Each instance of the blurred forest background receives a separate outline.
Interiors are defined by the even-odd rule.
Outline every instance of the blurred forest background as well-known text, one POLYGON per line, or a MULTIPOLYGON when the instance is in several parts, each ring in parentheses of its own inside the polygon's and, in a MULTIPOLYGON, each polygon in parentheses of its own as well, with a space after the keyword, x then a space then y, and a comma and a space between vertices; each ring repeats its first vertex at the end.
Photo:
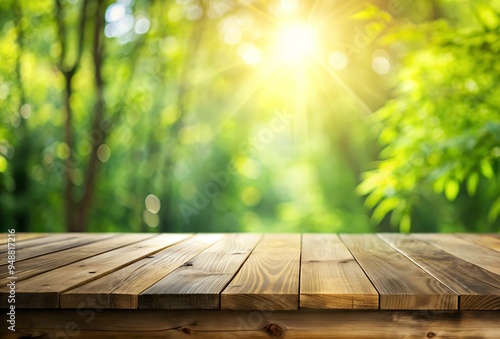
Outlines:
POLYGON ((354 232, 394 231, 409 232, 500 232, 500 1, 428 0, 153 0, 0 0, 0 225, 20 231, 97 231, 354 232))

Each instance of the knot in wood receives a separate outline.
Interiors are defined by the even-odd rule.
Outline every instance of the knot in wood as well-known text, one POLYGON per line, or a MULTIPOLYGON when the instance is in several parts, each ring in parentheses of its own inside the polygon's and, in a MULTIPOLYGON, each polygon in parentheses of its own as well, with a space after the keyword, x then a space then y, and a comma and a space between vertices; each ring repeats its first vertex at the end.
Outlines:
POLYGON ((435 336, 435 333, 433 332, 428 332, 426 336, 429 338, 431 338, 435 336))
POLYGON ((265 327, 267 333, 270 335, 274 337, 281 337, 284 335, 285 329, 280 326, 281 325, 271 323, 265 327))

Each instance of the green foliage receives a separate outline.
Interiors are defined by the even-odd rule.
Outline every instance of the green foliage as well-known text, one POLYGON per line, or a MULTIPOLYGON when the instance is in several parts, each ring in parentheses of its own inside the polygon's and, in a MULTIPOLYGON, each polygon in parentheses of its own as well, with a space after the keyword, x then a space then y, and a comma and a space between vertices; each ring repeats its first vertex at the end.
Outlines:
MULTIPOLYGON (((500 163, 500 89, 498 85, 500 78, 500 39, 499 12, 486 5, 474 7, 478 19, 477 23, 460 23, 460 27, 454 27, 443 20, 411 27, 422 32, 412 40, 419 48, 405 55, 399 73, 395 97, 376 113, 373 118, 382 145, 381 160, 374 169, 366 173, 363 181, 358 188, 359 193, 367 195, 366 204, 374 209, 373 217, 380 222, 389 212, 394 225, 399 224, 401 230, 410 231, 410 220, 419 220, 419 215, 415 211, 435 194, 443 194, 452 208, 450 214, 439 216, 440 223, 453 222, 471 231, 479 229, 495 231, 499 229, 499 202, 500 188, 498 175, 500 163), (466 208, 477 203, 487 207, 488 212, 466 208), (465 213, 469 214, 468 218, 463 218, 465 213)), ((400 35, 406 35, 407 29, 402 28, 386 39, 390 43, 400 35)))
POLYGON ((58 17, 57 0, 22 1, 7 0, 0 2, 0 224, 30 231, 60 231, 67 230, 65 190, 69 181, 75 202, 81 199, 89 187, 93 192, 87 227, 88 231, 152 231, 358 232, 385 231, 398 224, 401 231, 498 231, 500 208, 498 175, 500 151, 499 34, 498 2, 477 1, 473 11, 460 1, 353 1, 341 6, 338 1, 240 1, 218 0, 157 1, 105 1, 106 15, 95 16, 100 0, 60 1, 63 15, 58 17), (318 47, 310 59, 290 67, 284 55, 277 55, 276 33, 290 22, 307 22, 316 28, 318 47), (101 39, 104 116, 98 127, 93 126, 99 101, 94 30, 97 24, 103 24, 97 35, 101 39), (65 100, 71 87, 70 107, 73 114, 70 126, 66 126, 65 100), (68 87, 68 68, 76 61, 78 65, 68 87), (88 4, 86 21, 80 25, 84 3, 88 4), (89 164, 96 154, 99 160, 94 170, 89 164), (394 99, 386 101, 394 84, 396 88, 394 99), (83 51, 78 59, 80 31, 83 51), (87 184, 91 175, 96 177, 94 185, 87 184), (73 141, 66 144, 68 128, 73 141))
MULTIPOLYGON (((0 94, 3 101, 0 110, 0 218, 1 224, 19 226, 16 210, 30 217, 25 231, 62 231, 67 229, 64 214, 66 203, 63 193, 66 186, 65 172, 70 154, 70 177, 76 201, 82 197, 87 186, 88 168, 93 146, 98 145, 99 162, 87 229, 91 231, 309 231, 369 231, 374 227, 354 189, 358 182, 358 175, 374 155, 369 145, 373 142, 366 123, 356 112, 360 108, 333 79, 318 62, 310 71, 308 95, 299 91, 295 71, 271 65, 265 53, 273 51, 271 32, 279 22, 270 23, 268 18, 275 3, 268 0, 257 6, 244 2, 222 1, 107 1, 107 8, 125 3, 114 15, 130 15, 136 24, 124 34, 117 33, 111 19, 107 21, 102 72, 104 83, 105 118, 97 130, 92 128, 97 96, 94 73, 93 28, 97 18, 90 16, 85 23, 81 61, 71 82, 72 133, 73 146, 65 144, 64 98, 67 84, 58 64, 65 43, 66 52, 61 69, 69 68, 78 56, 79 23, 84 1, 61 1, 67 36, 61 40, 58 29, 56 1, 48 0, 19 2, 20 20, 16 20, 16 1, 1 1, 0 32, 0 94), (242 61, 241 50, 250 43, 258 47, 262 56, 260 64, 253 66, 242 61), (162 203, 159 211, 148 205, 147 198, 152 194, 162 203), (296 133, 304 122, 308 124, 307 136, 296 133), (147 29, 136 26, 141 18, 150 23, 147 29), (299 106, 305 109, 305 120, 298 121, 299 106), (14 164, 24 157, 28 163, 15 169, 14 164), (22 117, 20 106, 24 105, 31 115, 22 117), (16 172, 27 174, 25 179, 16 178, 16 172), (21 66, 20 76, 15 73, 16 63, 21 66), (26 188, 22 194, 16 189, 24 184, 26 188), (29 147, 21 153, 23 143, 29 147), (231 42, 235 35, 241 41, 231 42)), ((88 0, 88 13, 93 13, 98 1, 88 0)), ((371 47, 359 53, 360 58, 370 57, 371 47)), ((324 3, 330 13, 333 3, 324 3)), ((322 42, 332 44, 326 35, 322 42)))

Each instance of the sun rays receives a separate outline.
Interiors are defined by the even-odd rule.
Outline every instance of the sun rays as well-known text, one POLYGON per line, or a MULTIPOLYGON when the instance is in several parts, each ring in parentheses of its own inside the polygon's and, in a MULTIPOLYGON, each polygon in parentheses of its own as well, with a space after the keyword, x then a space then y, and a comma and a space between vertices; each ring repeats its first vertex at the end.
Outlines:
POLYGON ((368 114, 372 111, 365 102, 339 75, 348 65, 349 57, 333 46, 331 34, 335 34, 335 16, 354 11, 348 3, 340 3, 333 11, 327 12, 320 10, 317 0, 309 3, 292 0, 272 2, 282 9, 257 1, 240 3, 256 17, 254 31, 262 30, 265 38, 258 40, 242 40, 235 50, 240 63, 231 64, 211 74, 214 78, 229 70, 233 70, 239 67, 245 67, 245 85, 236 92, 223 119, 214 130, 214 136, 260 92, 273 93, 283 101, 279 107, 295 114, 292 133, 295 144, 307 149, 308 137, 310 125, 309 121, 310 93, 327 90, 333 95, 340 95, 349 99, 358 107, 358 111, 368 114), (277 85, 276 79, 281 79, 283 85, 277 85), (259 27, 259 21, 265 23, 263 27, 259 27))

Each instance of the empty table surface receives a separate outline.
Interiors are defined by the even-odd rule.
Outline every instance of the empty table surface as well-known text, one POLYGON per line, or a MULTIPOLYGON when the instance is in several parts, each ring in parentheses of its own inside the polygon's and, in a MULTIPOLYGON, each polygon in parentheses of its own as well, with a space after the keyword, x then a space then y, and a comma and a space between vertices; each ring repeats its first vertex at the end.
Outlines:
MULTIPOLYGON (((16 308, 79 308, 199 310, 247 310, 270 311, 317 310, 500 310, 500 236, 493 234, 414 234, 408 235, 388 233, 374 234, 251 234, 244 233, 224 234, 164 234, 142 233, 132 234, 118 233, 112 234, 78 233, 56 234, 31 234, 16 234, 15 251, 16 259, 14 272, 7 271, 7 260, 2 261, 0 292, 1 308, 8 308, 9 281, 15 280, 16 308)), ((8 245, 4 236, 0 244, 0 254, 7 258, 8 245)))

